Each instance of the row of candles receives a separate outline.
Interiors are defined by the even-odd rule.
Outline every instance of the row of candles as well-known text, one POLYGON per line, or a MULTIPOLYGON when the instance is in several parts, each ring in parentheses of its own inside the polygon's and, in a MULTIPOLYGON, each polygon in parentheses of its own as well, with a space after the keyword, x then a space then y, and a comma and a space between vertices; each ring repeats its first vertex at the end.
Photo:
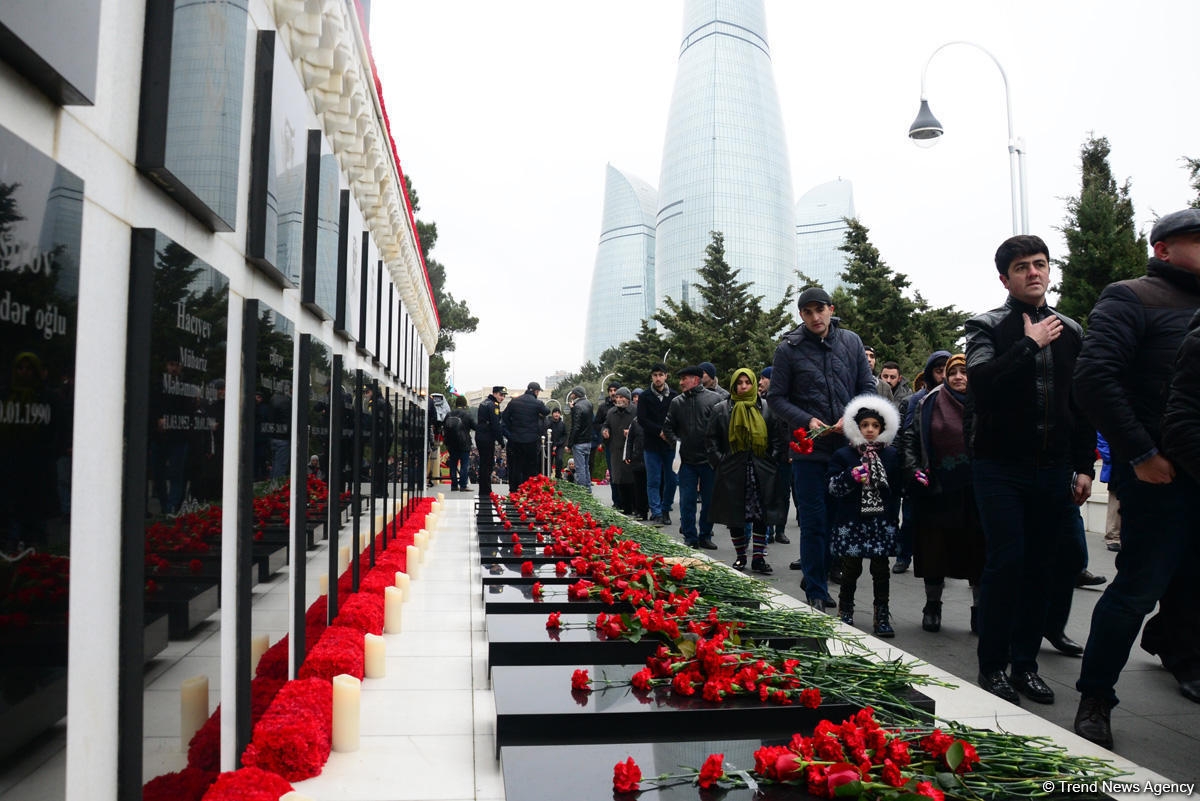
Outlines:
MULTIPOLYGON (((401 633, 403 604, 410 598, 412 578, 417 578, 439 524, 445 496, 439 492, 425 520, 425 527, 416 533, 414 544, 406 546, 406 571, 396 571, 394 585, 384 589, 384 634, 401 633)), ((338 752, 356 751, 359 745, 361 681, 348 673, 333 677, 332 728, 332 750, 338 752)), ((181 747, 185 750, 192 737, 209 717, 209 677, 201 675, 183 680, 180 693, 181 711, 181 747)), ((384 636, 366 633, 364 637, 364 678, 383 678, 386 674, 386 640, 384 636)), ((254 635, 251 640, 251 674, 255 671, 259 660, 270 646, 269 635, 254 635)), ((338 575, 348 568, 350 556, 349 545, 339 548, 338 575)), ((319 580, 321 596, 328 593, 328 575, 322 574, 319 580)), ((308 801, 298 793, 288 793, 279 801, 308 801)), ((377 528, 382 528, 385 522, 382 516, 377 520, 377 528)))

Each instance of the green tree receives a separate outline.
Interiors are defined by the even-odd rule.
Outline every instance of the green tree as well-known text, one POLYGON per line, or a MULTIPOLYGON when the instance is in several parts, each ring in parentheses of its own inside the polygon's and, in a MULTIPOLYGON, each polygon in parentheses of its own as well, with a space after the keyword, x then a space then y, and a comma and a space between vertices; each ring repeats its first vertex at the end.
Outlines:
POLYGON ((735 368, 748 367, 756 371, 770 363, 780 334, 792 321, 790 310, 792 291, 790 287, 781 300, 768 310, 763 308, 763 296, 750 293, 750 282, 738 281, 740 270, 732 268, 726 260, 722 233, 714 231, 706 252, 706 259, 699 271, 700 282, 695 284, 703 305, 695 306, 668 297, 655 318, 670 336, 662 341, 669 346, 676 358, 686 363, 711 362, 717 367, 718 377, 724 381, 735 368))
MULTIPOLYGON (((455 349, 455 338, 457 334, 474 332, 477 328, 479 320, 472 314, 466 301, 457 299, 446 288, 446 268, 429 255, 438 238, 436 222, 428 222, 418 219, 416 225, 421 253, 424 260, 440 322, 437 345, 430 361, 429 385, 431 393, 448 393, 447 374, 448 361, 443 355, 455 349)), ((409 176, 405 175, 405 184, 414 215, 419 211, 419 198, 409 176)))
POLYGON ((1190 184, 1192 188, 1196 193, 1196 197, 1191 200, 1189 206, 1193 208, 1200 208, 1200 159, 1184 157, 1184 160, 1191 179, 1190 184))
MULTIPOLYGON (((962 325, 970 315, 952 306, 932 307, 918 291, 910 298, 905 293, 912 285, 904 273, 894 272, 869 239, 869 229, 860 220, 847 218, 847 229, 841 250, 846 253, 846 268, 840 275, 842 282, 831 295, 836 315, 844 327, 857 333, 867 345, 875 349, 878 364, 889 360, 898 362, 903 376, 911 379, 921 370, 930 352, 941 349, 955 350, 962 335, 962 325)), ((805 275, 799 274, 803 282, 813 283, 805 275)))
POLYGON ((634 338, 619 345, 615 366, 616 378, 621 384, 631 389, 649 386, 651 368, 657 363, 663 361, 663 357, 672 346, 670 341, 643 319, 638 333, 634 338))
POLYGON ((1059 293, 1058 310, 1084 324, 1100 293, 1109 283, 1139 276, 1144 273, 1148 250, 1146 237, 1137 232, 1128 179, 1119 187, 1112 174, 1108 159, 1111 149, 1108 138, 1090 135, 1081 147, 1081 190, 1079 195, 1066 199, 1067 214, 1061 229, 1067 242, 1067 256, 1053 261, 1061 271, 1060 283, 1053 288, 1059 293))

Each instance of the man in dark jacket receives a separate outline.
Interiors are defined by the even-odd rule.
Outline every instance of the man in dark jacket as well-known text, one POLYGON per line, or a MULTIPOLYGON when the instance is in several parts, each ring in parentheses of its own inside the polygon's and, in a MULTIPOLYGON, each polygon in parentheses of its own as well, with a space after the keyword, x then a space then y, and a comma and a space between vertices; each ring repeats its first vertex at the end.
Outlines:
POLYGON ((530 382, 524 394, 511 400, 503 413, 502 418, 508 442, 509 493, 516 491, 518 487, 531 477, 539 473, 538 455, 540 438, 545 432, 544 420, 550 413, 550 409, 536 397, 541 388, 537 382, 530 382))
POLYGON ((508 392, 504 386, 494 386, 491 394, 483 400, 477 412, 476 442, 479 453, 479 497, 485 501, 490 498, 492 491, 491 479, 495 462, 495 447, 498 443, 502 448, 504 444, 503 428, 501 422, 500 404, 508 392))
POLYGON ((640 397, 637 409, 637 418, 644 435, 644 456, 646 472, 646 486, 650 515, 649 522, 656 525, 670 525, 670 511, 673 505, 677 481, 674 469, 675 446, 662 434, 662 425, 666 418, 670 403, 678 394, 667 385, 668 372, 665 363, 656 363, 651 370, 651 385, 640 397))
POLYGON ((614 396, 615 404, 606 415, 601 434, 607 450, 611 453, 610 482, 620 487, 618 497, 620 501, 619 510, 628 515, 633 513, 635 500, 634 483, 635 476, 632 461, 626 461, 628 454, 627 442, 630 428, 635 421, 636 410, 632 406, 632 392, 626 387, 619 387, 614 396))
MULTIPOLYGON (((1077 687, 1082 695, 1074 724, 1077 734, 1111 748, 1110 710, 1118 702, 1114 689, 1144 618, 1159 602, 1162 630, 1158 634, 1147 624, 1142 644, 1172 666, 1184 696, 1200 703, 1200 661, 1178 658, 1183 651, 1196 649, 1196 596, 1194 573, 1200 540, 1200 523, 1193 506, 1200 484, 1188 471, 1177 471, 1175 460, 1185 444, 1167 436, 1163 426, 1167 389, 1189 324, 1200 305, 1200 209, 1188 209, 1163 216, 1153 227, 1150 238, 1154 251, 1145 276, 1106 286, 1089 318, 1089 328, 1075 372, 1077 399, 1090 420, 1109 443, 1112 457, 1112 482, 1120 496, 1122 525, 1117 574, 1095 607, 1077 687)), ((1178 417, 1172 415, 1170 429, 1177 430, 1178 417)))
POLYGON ((575 386, 568 395, 568 403, 571 408, 571 418, 567 446, 571 449, 575 467, 575 482, 591 493, 590 466, 594 417, 591 404, 587 397, 583 386, 575 386))
POLYGON ((995 254, 995 265, 1008 296, 1005 305, 966 321, 968 390, 974 413, 971 449, 974 486, 986 544, 986 562, 980 584, 978 661, 980 687, 1006 700, 1019 704, 1018 690, 1037 703, 1053 703, 1054 693, 1037 674, 1037 655, 1043 633, 1052 564, 1065 534, 1064 511, 1072 500, 1081 504, 1090 494, 1096 436, 1072 402, 1072 374, 1083 336, 1079 323, 1055 312, 1044 301, 1050 278, 1048 248, 1038 236, 1018 235, 1003 242, 995 254), (1004 672, 1011 663, 1011 677, 1004 672))
POLYGON ((561 478, 565 457, 567 438, 567 430, 560 409, 556 408, 552 410, 550 418, 546 425, 550 433, 551 461, 556 479, 561 478))
POLYGON ((476 429, 477 423, 470 411, 466 398, 459 395, 455 400, 455 409, 447 415, 443 423, 443 435, 449 455, 448 462, 452 491, 468 491, 468 464, 472 443, 471 432, 476 429))
POLYGON ((707 389, 718 394, 722 400, 727 400, 730 395, 729 391, 720 385, 717 379, 715 365, 710 362, 703 362, 698 365, 703 372, 701 379, 702 385, 707 389))
POLYGON ((705 439, 708 422, 715 407, 722 400, 717 393, 705 389, 701 383, 702 370, 697 366, 682 368, 678 374, 680 378, 680 394, 672 400, 662 427, 663 434, 671 445, 679 443, 681 464, 678 476, 680 499, 680 532, 688 546, 715 550, 717 546, 712 541, 713 524, 709 518, 708 510, 714 485, 715 473, 707 458, 705 439), (700 504, 699 529, 696 522, 696 501, 700 504))
POLYGON ((767 398, 772 412, 783 420, 789 432, 802 428, 817 436, 811 454, 800 454, 790 451, 793 489, 800 526, 800 558, 789 564, 791 569, 804 571, 802 585, 811 604, 819 609, 835 605, 828 591, 830 517, 827 506, 826 471, 831 454, 848 443, 842 432, 842 414, 847 403, 858 395, 875 392, 875 384, 860 336, 839 326, 829 294, 821 287, 808 287, 797 298, 803 325, 785 335, 775 352, 767 398))
POLYGON ((622 507, 619 485, 611 481, 612 465, 612 457, 611 449, 605 446, 601 432, 608 413, 615 407, 616 392, 620 385, 616 383, 608 383, 605 399, 595 408, 593 424, 593 449, 600 448, 604 455, 606 468, 609 472, 609 488, 613 507, 618 509, 622 507))

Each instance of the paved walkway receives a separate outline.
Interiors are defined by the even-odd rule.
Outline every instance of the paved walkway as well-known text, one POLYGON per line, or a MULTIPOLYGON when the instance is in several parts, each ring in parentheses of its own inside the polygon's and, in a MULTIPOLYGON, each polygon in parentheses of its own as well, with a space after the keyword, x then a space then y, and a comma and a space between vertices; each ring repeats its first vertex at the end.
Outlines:
MULTIPOLYGON (((1134 763, 1179 782, 1200 784, 1200 706, 1183 698, 1172 675, 1164 670, 1158 660, 1135 645, 1117 690, 1122 702, 1113 712, 1114 752, 1134 763)), ((896 636, 890 643, 971 685, 977 676, 976 639, 969 631, 970 590, 966 581, 948 579, 943 597, 943 625, 940 633, 925 632, 920 625, 925 598, 923 581, 909 572, 891 577, 891 613, 896 636)), ((1079 696, 1074 687, 1079 672, 1080 658, 1064 656, 1044 642, 1039 661, 1039 673, 1056 692, 1056 703, 1044 706, 1022 698, 1024 709, 1071 731, 1079 696)), ((801 573, 788 569, 788 563, 799 556, 799 528, 792 523, 787 530, 792 544, 769 546, 768 561, 776 571, 767 581, 788 595, 805 598, 800 586, 801 573)), ((1081 644, 1086 642, 1093 608, 1105 585, 1092 589, 1076 589, 1067 635, 1081 644)), ((1089 570, 1110 579, 1115 575, 1114 554, 1105 548, 1102 533, 1088 532, 1089 570)), ((856 619, 857 628, 870 634, 870 575, 865 571, 858 584, 859 610, 856 619)), ((703 552, 720 561, 731 563, 735 555, 726 530, 718 529, 713 537, 720 550, 703 552)), ((595 497, 609 505, 611 501, 607 487, 596 487, 595 497)), ((662 529, 678 537, 677 525, 662 529)), ((836 598, 836 584, 830 588, 836 598)))

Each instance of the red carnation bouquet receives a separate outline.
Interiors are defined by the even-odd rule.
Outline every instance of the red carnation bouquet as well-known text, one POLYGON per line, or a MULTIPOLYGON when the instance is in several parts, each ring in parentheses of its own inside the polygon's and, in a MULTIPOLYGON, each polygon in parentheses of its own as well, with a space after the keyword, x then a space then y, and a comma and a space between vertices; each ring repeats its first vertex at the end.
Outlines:
POLYGON ((335 676, 341 674, 351 675, 361 680, 364 675, 364 633, 359 629, 342 625, 335 625, 327 628, 298 671, 298 678, 303 679, 315 677, 330 681, 335 676))
POLYGON ((278 774, 291 782, 318 775, 328 758, 331 748, 332 686, 328 680, 315 678, 293 680, 285 684, 253 730, 252 739, 242 757, 243 764, 249 767, 258 767, 278 774))
POLYGON ((289 782, 277 775, 254 767, 246 767, 238 770, 221 774, 203 796, 203 801, 276 801, 280 796, 293 790, 289 782))

